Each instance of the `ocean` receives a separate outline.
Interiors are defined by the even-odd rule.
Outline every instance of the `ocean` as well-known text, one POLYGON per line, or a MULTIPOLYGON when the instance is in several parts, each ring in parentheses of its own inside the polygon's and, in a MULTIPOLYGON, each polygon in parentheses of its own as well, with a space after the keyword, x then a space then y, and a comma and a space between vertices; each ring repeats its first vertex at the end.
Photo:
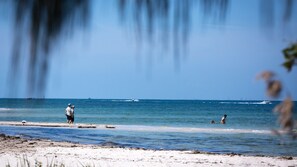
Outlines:
MULTIPOLYGON (((202 151, 218 153, 232 153, 250 155, 279 156, 297 156, 297 140, 294 140, 287 136, 278 137, 271 132, 272 129, 278 129, 277 116, 271 110, 280 102, 274 101, 267 103, 259 101, 239 101, 217 100, 158 100, 104 99, 0 99, 0 121, 10 121, 45 122, 66 123, 65 110, 69 102, 75 105, 75 123, 88 123, 102 125, 112 125, 116 127, 115 129, 88 129, 64 128, 0 126, 0 132, 9 135, 21 136, 25 138, 32 138, 49 139, 55 141, 66 141, 85 144, 93 144, 105 146, 111 146, 163 150, 185 150, 202 151), (227 124, 219 124, 221 118, 225 113, 227 116, 227 124), (210 123, 213 119, 216 123, 214 124, 210 123)), ((294 117, 297 118, 295 113, 294 117)))

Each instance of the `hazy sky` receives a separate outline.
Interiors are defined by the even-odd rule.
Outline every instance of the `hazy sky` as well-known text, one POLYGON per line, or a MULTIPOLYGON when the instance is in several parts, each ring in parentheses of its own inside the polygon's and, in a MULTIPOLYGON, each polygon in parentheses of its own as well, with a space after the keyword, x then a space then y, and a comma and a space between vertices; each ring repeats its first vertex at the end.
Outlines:
MULTIPOLYGON (((89 28, 85 30, 77 30, 71 38, 64 38, 52 54, 46 94, 45 98, 117 98, 160 99, 218 99, 229 100, 266 99, 264 82, 255 80, 257 74, 264 70, 271 70, 277 73, 279 78, 284 84, 284 94, 290 93, 297 100, 297 73, 295 68, 290 74, 280 65, 284 60, 281 50, 291 42, 296 41, 297 37, 296 29, 297 24, 290 24, 286 30, 279 20, 276 27, 261 27, 260 21, 259 0, 251 1, 232 1, 225 24, 215 24, 211 22, 199 22, 199 12, 193 14, 188 43, 188 54, 182 57, 179 63, 179 68, 176 68, 174 57, 171 52, 162 50, 161 43, 156 41, 152 47, 146 43, 135 40, 134 33, 128 24, 122 25, 119 20, 118 13, 112 1, 99 3, 94 1, 89 28)), ((7 80, 9 73, 11 47, 13 35, 12 24, 7 9, 0 8, 0 35, 1 39, 0 52, 0 97, 10 97, 7 90, 7 80)), ((25 90, 25 69, 18 82, 20 87, 17 97, 26 97, 25 90)), ((275 15, 282 14, 277 9, 275 15)), ((293 15, 296 21, 296 11, 293 15)))

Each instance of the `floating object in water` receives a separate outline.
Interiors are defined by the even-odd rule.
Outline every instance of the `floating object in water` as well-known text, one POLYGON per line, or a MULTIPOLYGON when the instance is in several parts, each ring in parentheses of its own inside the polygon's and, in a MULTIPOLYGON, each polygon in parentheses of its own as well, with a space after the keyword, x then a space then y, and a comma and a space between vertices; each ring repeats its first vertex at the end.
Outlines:
POLYGON ((96 128, 96 125, 91 125, 93 124, 87 125, 89 124, 84 125, 80 124, 82 125, 78 125, 77 128, 96 128))
POLYGON ((111 125, 106 125, 105 128, 114 129, 116 127, 111 125))

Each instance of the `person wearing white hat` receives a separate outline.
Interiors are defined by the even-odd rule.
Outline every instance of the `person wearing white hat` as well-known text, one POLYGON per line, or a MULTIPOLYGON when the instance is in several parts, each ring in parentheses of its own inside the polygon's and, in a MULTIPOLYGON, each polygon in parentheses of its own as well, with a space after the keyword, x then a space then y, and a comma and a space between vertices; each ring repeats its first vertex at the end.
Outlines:
POLYGON ((67 119, 67 123, 71 123, 71 104, 70 102, 65 110, 65 114, 67 119))

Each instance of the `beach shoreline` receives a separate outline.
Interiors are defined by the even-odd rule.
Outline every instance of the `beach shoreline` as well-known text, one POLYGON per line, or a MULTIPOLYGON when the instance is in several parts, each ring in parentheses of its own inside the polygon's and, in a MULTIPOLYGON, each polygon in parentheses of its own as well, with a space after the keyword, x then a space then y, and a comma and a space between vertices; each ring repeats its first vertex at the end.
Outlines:
POLYGON ((8 165, 13 166, 18 166, 23 162, 33 165, 40 164, 45 167, 50 164, 54 164, 68 166, 148 166, 228 166, 297 166, 297 157, 283 156, 252 156, 233 154, 221 154, 193 151, 156 150, 151 150, 132 148, 122 148, 106 144, 106 146, 90 145, 66 142, 57 142, 41 139, 27 139, 16 136, 8 136, 4 134, 0 134, 0 167, 8 165))
MULTIPOLYGON (((98 124, 76 123, 72 124, 57 122, 28 122, 24 123, 15 121, 0 121, 0 126, 4 126, 25 127, 33 127, 56 128, 71 128, 88 129, 92 129, 105 130, 107 129, 127 131, 156 132, 171 132, 194 133, 206 133, 210 131, 210 127, 206 128, 206 127, 202 128, 198 127, 187 127, 175 126, 177 127, 169 126, 160 126, 138 125, 129 125, 107 124, 98 124)), ((211 128, 211 133, 230 133, 263 134, 273 134, 271 130, 265 129, 259 130, 261 129, 241 129, 231 128, 214 127, 216 128, 211 128)), ((280 131, 278 132, 282 134, 286 132, 280 131)))

